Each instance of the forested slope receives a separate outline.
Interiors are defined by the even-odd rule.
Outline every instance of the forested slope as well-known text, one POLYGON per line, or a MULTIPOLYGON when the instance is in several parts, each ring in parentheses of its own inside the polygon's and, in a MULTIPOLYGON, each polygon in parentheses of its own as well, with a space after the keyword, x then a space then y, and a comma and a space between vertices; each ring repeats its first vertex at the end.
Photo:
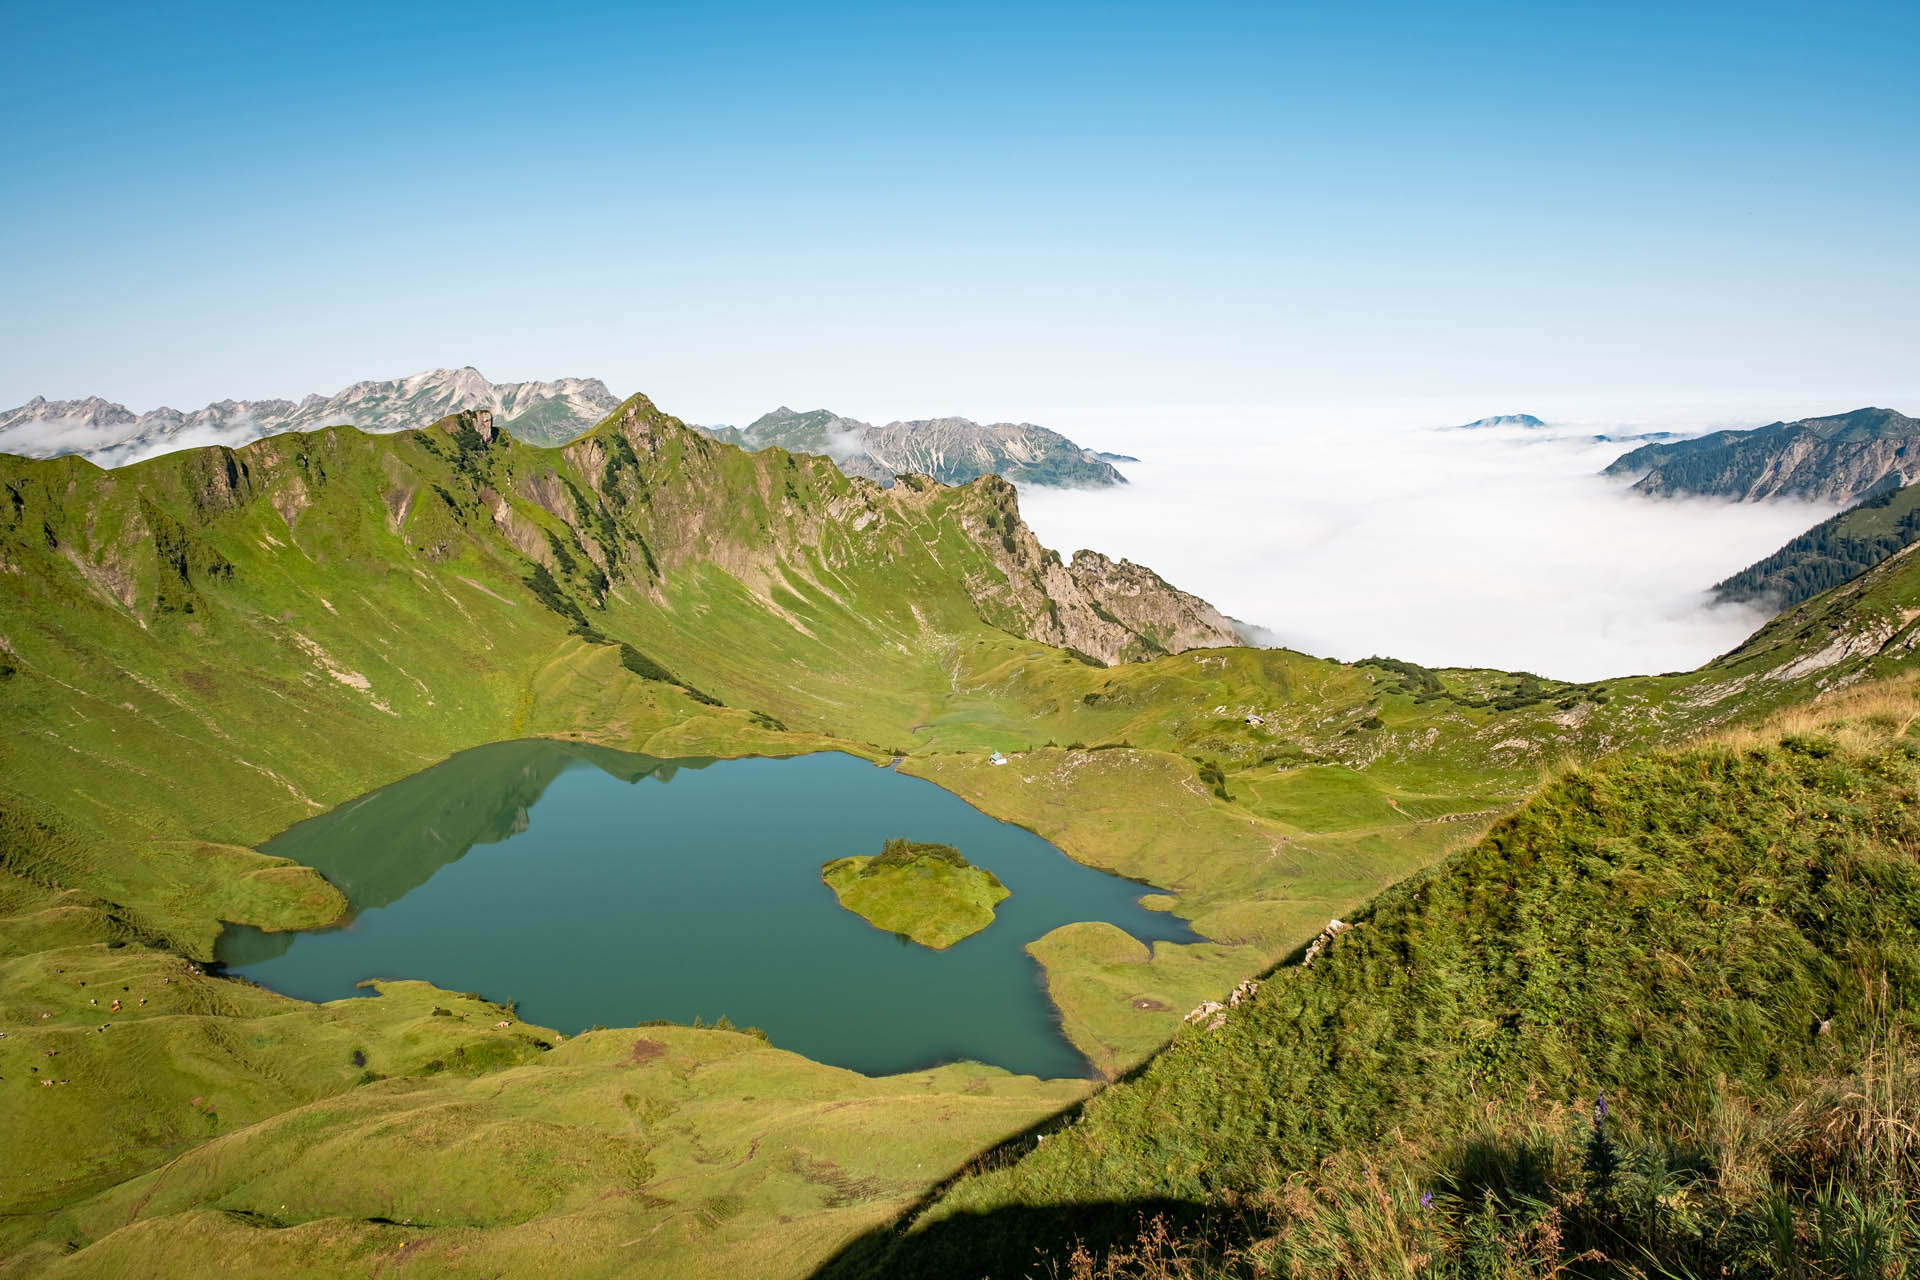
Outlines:
POLYGON ((1839 586, 1920 539, 1920 486, 1912 485, 1898 489, 1888 489, 1820 523, 1770 555, 1714 586, 1714 596, 1719 601, 1756 603, 1779 609, 1790 608, 1820 593, 1839 586))

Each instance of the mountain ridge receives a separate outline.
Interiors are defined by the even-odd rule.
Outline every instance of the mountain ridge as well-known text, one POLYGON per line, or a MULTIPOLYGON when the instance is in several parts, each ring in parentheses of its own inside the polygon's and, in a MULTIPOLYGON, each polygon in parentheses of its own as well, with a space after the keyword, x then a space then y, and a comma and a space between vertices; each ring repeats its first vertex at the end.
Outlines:
POLYGON ((1749 430, 1726 430, 1677 441, 1652 443, 1627 452, 1604 469, 1607 476, 1635 476, 1633 491, 1655 497, 1688 495, 1715 496, 1750 502, 1785 497, 1847 504, 1872 495, 1880 485, 1897 488, 1920 477, 1920 421, 1892 409, 1867 407, 1829 416, 1777 422, 1749 430))
MULTIPOLYGON (((188 448, 216 445, 235 447, 272 435, 346 425, 375 434, 422 429, 455 412, 485 409, 514 437, 535 445, 561 446, 592 429, 621 403, 597 377, 493 383, 472 366, 428 370, 401 378, 360 380, 330 395, 310 394, 300 399, 219 400, 189 412, 164 406, 138 414, 100 396, 58 401, 39 396, 0 414, 0 452, 38 458, 76 454, 109 469, 188 448)), ((693 427, 713 439, 751 449, 773 446, 830 457, 842 471, 891 487, 897 474, 927 474, 945 484, 961 484, 986 474, 1002 474, 1018 483, 1099 486, 1126 483, 1112 463, 1136 459, 1091 451, 1048 429, 1029 423, 977 423, 957 416, 873 425, 818 410, 802 413, 782 405, 745 427, 693 427)))
POLYGON ((955 416, 892 422, 878 426, 841 416, 829 410, 796 411, 782 405, 743 427, 696 427, 716 439, 751 449, 777 446, 793 452, 817 453, 832 458, 843 471, 890 486, 897 474, 926 474, 945 484, 963 483, 984 474, 998 474, 1016 483, 1073 486, 1108 486, 1127 482, 1109 459, 1047 428, 1028 423, 981 423, 955 416))

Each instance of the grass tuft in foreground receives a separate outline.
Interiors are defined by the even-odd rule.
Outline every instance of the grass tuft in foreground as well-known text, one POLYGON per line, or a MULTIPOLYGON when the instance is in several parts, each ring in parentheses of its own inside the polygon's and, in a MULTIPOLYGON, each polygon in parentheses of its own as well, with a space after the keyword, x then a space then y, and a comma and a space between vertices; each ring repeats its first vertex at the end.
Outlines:
POLYGON ((1406 1144, 1372 1155, 1345 1153, 1223 1208, 1200 1230, 1184 1229, 1165 1215, 1143 1215, 1131 1239, 1104 1251, 1077 1240, 1038 1274, 1086 1280, 1240 1280, 1331 1276, 1518 1277, 1740 1276, 1832 1280, 1904 1276, 1920 1240, 1920 1057, 1889 1019, 1886 1043, 1869 1048, 1852 1068, 1817 1077, 1803 1099, 1760 1104, 1731 1094, 1696 1124, 1646 1124, 1599 1095, 1592 1104, 1521 1112, 1492 1107, 1477 1122, 1427 1148, 1406 1144))

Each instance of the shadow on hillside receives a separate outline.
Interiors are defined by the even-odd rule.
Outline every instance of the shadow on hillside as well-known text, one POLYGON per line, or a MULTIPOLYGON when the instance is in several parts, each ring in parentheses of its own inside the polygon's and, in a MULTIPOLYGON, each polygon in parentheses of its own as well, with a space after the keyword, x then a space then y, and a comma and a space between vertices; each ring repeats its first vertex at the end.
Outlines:
POLYGON ((1020 1280, 1024 1277, 1069 1277, 1068 1258, 1079 1245, 1095 1258, 1133 1246, 1148 1234, 1183 1239, 1206 1239, 1216 1247, 1230 1242, 1231 1226, 1216 1209, 1186 1201, 1144 1199, 1132 1201, 1008 1207, 987 1212, 957 1214, 909 1231, 901 1229, 914 1213, 855 1239, 813 1273, 813 1280, 1020 1280))

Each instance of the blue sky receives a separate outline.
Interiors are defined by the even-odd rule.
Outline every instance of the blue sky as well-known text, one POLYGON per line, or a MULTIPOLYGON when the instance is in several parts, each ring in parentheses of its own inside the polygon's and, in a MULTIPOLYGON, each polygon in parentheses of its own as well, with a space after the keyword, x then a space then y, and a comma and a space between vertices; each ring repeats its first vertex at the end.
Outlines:
POLYGON ((352 380, 470 362, 497 380, 591 373, 699 421, 741 421, 781 401, 876 417, 941 413, 1033 417, 1045 406, 1253 404, 1285 399, 1484 397, 1496 412, 1529 395, 1827 400, 1842 409, 1914 389, 1920 261, 1920 5, 1619 4, 806 6, 56 5, 3 0, 0 35, 11 54, 0 110, 0 403, 98 393, 135 407, 332 390, 352 380))

